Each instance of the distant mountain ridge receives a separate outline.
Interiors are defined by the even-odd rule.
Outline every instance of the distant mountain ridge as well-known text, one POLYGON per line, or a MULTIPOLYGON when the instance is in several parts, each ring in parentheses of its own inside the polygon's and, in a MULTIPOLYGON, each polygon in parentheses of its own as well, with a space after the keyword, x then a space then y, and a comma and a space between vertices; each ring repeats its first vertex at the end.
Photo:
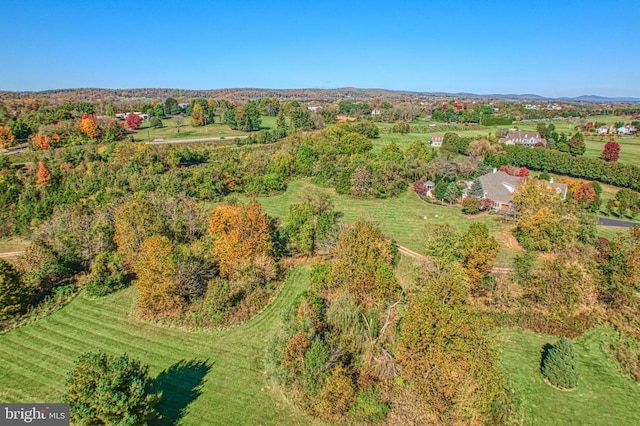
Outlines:
POLYGON ((271 97, 309 101, 318 100, 328 101, 343 100, 370 100, 376 98, 391 100, 416 99, 416 98, 431 99, 451 98, 460 99, 482 99, 524 101, 605 102, 640 102, 640 98, 634 97, 605 97, 594 95, 585 95, 572 98, 568 97, 550 98, 532 94, 488 94, 433 92, 422 92, 368 88, 360 88, 344 87, 346 88, 324 89, 312 88, 290 89, 232 88, 204 90, 161 88, 113 89, 88 88, 66 89, 58 89, 32 92, 0 91, 0 99, 27 99, 39 97, 53 98, 60 97, 93 101, 103 101, 123 99, 132 100, 158 99, 170 97, 190 99, 199 97, 237 99, 253 99, 271 97))

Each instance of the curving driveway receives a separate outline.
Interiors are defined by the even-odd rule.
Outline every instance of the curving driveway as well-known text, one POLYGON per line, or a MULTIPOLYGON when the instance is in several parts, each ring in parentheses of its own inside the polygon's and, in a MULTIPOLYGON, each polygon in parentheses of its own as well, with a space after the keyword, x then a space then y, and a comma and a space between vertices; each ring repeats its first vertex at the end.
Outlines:
POLYGON ((601 217, 599 219, 599 224, 603 226, 620 227, 627 227, 627 228, 636 226, 640 226, 640 223, 636 222, 624 221, 620 220, 601 217))

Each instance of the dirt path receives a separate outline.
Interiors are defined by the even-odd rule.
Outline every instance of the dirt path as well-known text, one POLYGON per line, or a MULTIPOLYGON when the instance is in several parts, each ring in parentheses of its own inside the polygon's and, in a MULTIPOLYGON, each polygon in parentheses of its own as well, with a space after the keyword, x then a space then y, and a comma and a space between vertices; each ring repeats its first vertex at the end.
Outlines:
POLYGON ((23 252, 25 251, 13 251, 15 252, 10 252, 0 253, 0 258, 12 258, 17 257, 25 253, 23 252))
MULTIPOLYGON (((403 246, 396 244, 400 253, 418 260, 422 260, 426 259, 426 257, 407 248, 403 246)), ((509 274, 514 272, 514 268, 492 267, 492 273, 499 274, 509 274)))

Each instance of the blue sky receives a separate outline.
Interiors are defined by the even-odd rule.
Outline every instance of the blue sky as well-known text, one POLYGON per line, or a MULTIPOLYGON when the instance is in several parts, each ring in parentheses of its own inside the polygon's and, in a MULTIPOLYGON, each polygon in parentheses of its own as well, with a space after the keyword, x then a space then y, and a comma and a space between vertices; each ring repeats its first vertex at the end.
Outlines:
POLYGON ((623 0, 603 1, 405 1, 225 1, 52 1, 6 0, 2 3, 0 90, 38 90, 81 87, 120 88, 155 87, 195 89, 242 87, 279 88, 321 88, 352 87, 426 91, 489 93, 532 93, 548 96, 576 96, 585 94, 640 97, 640 26, 640 2, 623 0))

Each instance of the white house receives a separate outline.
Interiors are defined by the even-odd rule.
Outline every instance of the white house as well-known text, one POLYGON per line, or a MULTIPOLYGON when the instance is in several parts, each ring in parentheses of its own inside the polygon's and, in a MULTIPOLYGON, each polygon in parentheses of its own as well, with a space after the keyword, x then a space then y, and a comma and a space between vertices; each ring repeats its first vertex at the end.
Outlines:
POLYGON ((441 147, 442 145, 444 136, 442 135, 437 135, 437 134, 432 136, 430 142, 430 146, 435 147, 441 147))
POLYGON ((508 145, 515 145, 517 144, 532 147, 537 144, 541 143, 546 147, 546 139, 541 137, 539 133, 535 131, 509 131, 505 137, 499 139, 499 142, 508 145))

